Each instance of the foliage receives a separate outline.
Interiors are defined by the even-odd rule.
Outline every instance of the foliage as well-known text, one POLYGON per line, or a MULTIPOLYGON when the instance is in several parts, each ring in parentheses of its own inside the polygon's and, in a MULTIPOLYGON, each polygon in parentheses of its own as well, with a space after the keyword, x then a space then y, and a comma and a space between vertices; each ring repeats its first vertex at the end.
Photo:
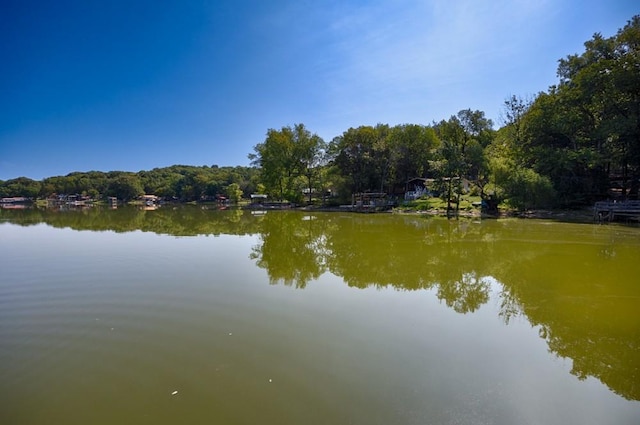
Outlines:
POLYGON ((620 182, 622 197, 637 198, 640 185, 640 16, 635 16, 613 37, 605 38, 598 34, 585 43, 585 51, 579 55, 571 55, 560 61, 558 68, 559 83, 537 97, 523 118, 523 133, 520 161, 542 175, 548 176, 555 188, 562 203, 567 204, 588 202, 609 196, 608 190, 614 181, 620 182))
POLYGON ((402 185, 410 179, 416 177, 424 177, 430 173, 429 160, 432 156, 434 151, 439 144, 439 140, 434 129, 432 127, 413 124, 404 124, 390 128, 389 140, 390 150, 394 153, 391 178, 393 179, 392 185, 402 185))
POLYGON ((297 202, 301 201, 301 191, 303 186, 300 182, 301 177, 306 179, 306 188, 311 192, 317 180, 318 170, 324 156, 324 142, 320 137, 306 129, 303 124, 297 124, 293 127, 284 127, 280 130, 269 129, 265 141, 254 146, 254 153, 250 154, 249 158, 254 166, 259 167, 261 180, 267 194, 277 199, 297 202))
POLYGON ((480 189, 480 193, 484 196, 484 188, 489 180, 489 174, 488 161, 485 154, 485 148, 490 144, 494 137, 493 125, 492 121, 484 117, 484 111, 460 110, 457 115, 451 116, 449 120, 441 122, 435 125, 435 130, 441 140, 441 144, 436 152, 435 158, 431 163, 435 176, 439 178, 445 188, 443 192, 443 198, 447 201, 455 199, 456 209, 459 208, 460 197, 463 191, 463 178, 473 183, 480 189))
POLYGON ((170 166, 136 173, 115 171, 107 172, 92 171, 71 173, 65 176, 55 176, 46 178, 39 182, 23 177, 0 183, 0 193, 1 197, 20 196, 47 198, 54 195, 77 194, 97 199, 109 196, 114 196, 122 200, 131 200, 144 193, 152 194, 169 199, 177 199, 185 201, 194 201, 212 199, 217 195, 225 193, 230 184, 237 184, 241 193, 252 193, 256 190, 255 177, 257 170, 249 167, 200 167, 181 165, 170 166))
POLYGON ((41 189, 41 183, 26 177, 20 177, 15 179, 11 179, 3 182, 0 186, 0 197, 22 197, 35 198, 39 193, 41 189))
POLYGON ((115 197, 126 201, 134 199, 144 194, 144 190, 139 176, 133 173, 119 173, 110 183, 107 190, 107 195, 115 197))
POLYGON ((372 192, 403 193, 408 180, 415 177, 426 177, 431 171, 429 160, 433 157, 435 149, 440 144, 436 133, 432 127, 413 124, 406 124, 393 127, 379 123, 376 127, 365 126, 351 128, 332 140, 329 147, 333 159, 332 164, 341 178, 335 179, 341 183, 337 188, 346 197, 358 192, 372 192))
POLYGON ((240 188, 240 186, 236 183, 232 183, 226 187, 225 192, 228 198, 231 202, 237 203, 241 200, 243 193, 243 192, 240 188))
POLYGON ((524 210, 535 207, 544 207, 552 205, 555 195, 554 189, 548 177, 542 176, 529 168, 517 168, 509 174, 508 178, 504 183, 507 204, 512 207, 520 210, 524 210))
POLYGON ((331 143, 335 158, 334 163, 342 175, 346 177, 349 192, 355 192, 374 191, 379 190, 380 186, 384 184, 376 173, 377 163, 381 162, 377 155, 381 150, 383 142, 379 140, 380 135, 376 128, 369 126, 362 126, 357 128, 350 128, 341 135, 333 139, 331 143), (373 150, 377 143, 378 147, 377 150, 373 150))

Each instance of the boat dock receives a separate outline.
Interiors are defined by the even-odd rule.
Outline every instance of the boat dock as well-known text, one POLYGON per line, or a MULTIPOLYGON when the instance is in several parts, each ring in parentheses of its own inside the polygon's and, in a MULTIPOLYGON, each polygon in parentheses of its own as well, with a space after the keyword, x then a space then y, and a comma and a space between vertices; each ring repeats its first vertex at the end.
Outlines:
POLYGON ((640 201, 636 200, 632 201, 621 201, 623 202, 610 201, 596 202, 594 209, 594 220, 601 222, 606 221, 613 221, 618 218, 619 219, 623 218, 640 220, 640 201))

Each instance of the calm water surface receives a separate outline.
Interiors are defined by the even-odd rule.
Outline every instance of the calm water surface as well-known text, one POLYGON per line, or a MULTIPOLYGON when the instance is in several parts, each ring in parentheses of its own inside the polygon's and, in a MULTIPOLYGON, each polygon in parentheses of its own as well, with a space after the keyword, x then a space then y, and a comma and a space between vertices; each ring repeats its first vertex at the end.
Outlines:
POLYGON ((224 211, 163 207, 153 212, 128 208, 83 211, 0 210, 0 423, 7 424, 635 424, 640 423, 640 227, 513 220, 458 221, 412 216, 324 213, 224 211))

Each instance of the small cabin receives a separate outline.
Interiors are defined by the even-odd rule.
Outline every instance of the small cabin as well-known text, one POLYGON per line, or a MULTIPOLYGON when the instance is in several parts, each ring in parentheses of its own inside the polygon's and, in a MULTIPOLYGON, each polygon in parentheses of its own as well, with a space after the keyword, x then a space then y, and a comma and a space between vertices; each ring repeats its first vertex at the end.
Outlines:
POLYGON ((433 196, 431 190, 429 189, 430 185, 432 187, 435 180, 434 179, 420 178, 413 178, 408 180, 406 186, 406 190, 404 194, 404 200, 415 200, 420 198, 424 196, 433 196))
POLYGON ((464 193, 469 193, 472 184, 465 178, 453 177, 444 177, 439 179, 429 178, 414 178, 407 181, 406 187, 406 191, 404 195, 404 200, 415 200, 424 196, 438 196, 445 190, 451 181, 455 185, 459 184, 463 194, 464 193))

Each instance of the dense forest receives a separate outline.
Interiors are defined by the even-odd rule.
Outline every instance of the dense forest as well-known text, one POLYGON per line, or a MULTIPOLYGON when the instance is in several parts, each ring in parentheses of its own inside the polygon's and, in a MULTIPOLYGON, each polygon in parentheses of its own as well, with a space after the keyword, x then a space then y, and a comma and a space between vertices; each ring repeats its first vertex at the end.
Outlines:
POLYGON ((126 201, 135 199, 144 194, 154 194, 162 198, 183 201, 214 199, 218 196, 224 196, 236 201, 245 193, 255 192, 259 177, 259 170, 251 167, 232 167, 175 165, 169 167, 137 172, 124 172, 120 171, 104 172, 96 171, 71 173, 65 176, 51 177, 38 181, 23 177, 2 182, 0 186, 0 197, 24 196, 31 198, 46 198, 54 195, 67 194, 77 194, 94 199, 113 197, 126 201))
POLYGON ((313 201, 317 194, 331 193, 336 201, 350 199, 352 193, 372 191, 398 195, 409 189, 407 182, 414 177, 428 178, 439 183, 439 194, 446 199, 456 198, 469 189, 486 200, 520 209, 539 207, 567 207, 585 205, 601 199, 638 199, 640 188, 640 16, 635 16, 610 39, 597 34, 584 44, 585 51, 559 60, 557 84, 531 98, 512 95, 505 100, 501 125, 498 131, 482 111, 464 109, 449 118, 426 125, 418 124, 362 126, 348 129, 328 143, 301 124, 268 130, 264 141, 257 144, 249 155, 252 167, 176 166, 137 172, 78 172, 36 181, 24 177, 0 182, 0 197, 22 196, 41 199, 56 194, 78 193, 95 199, 113 196, 126 201, 145 193, 182 201, 206 200, 221 196, 236 200, 254 193, 266 193, 273 199, 295 202, 313 201))

